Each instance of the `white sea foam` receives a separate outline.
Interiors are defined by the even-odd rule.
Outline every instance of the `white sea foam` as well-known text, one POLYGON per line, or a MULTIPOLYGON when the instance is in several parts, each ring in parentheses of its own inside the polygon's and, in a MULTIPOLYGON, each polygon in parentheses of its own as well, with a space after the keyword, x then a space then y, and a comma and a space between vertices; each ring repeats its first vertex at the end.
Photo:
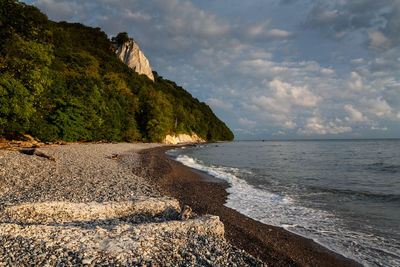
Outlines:
MULTIPOLYGON (((360 233, 343 229, 341 220, 332 214, 325 211, 305 207, 299 204, 296 200, 284 195, 277 194, 261 188, 256 188, 240 178, 243 173, 251 174, 251 171, 243 171, 237 168, 219 166, 207 165, 201 161, 185 155, 179 155, 175 159, 187 166, 204 172, 214 177, 228 182, 230 186, 227 190, 229 194, 227 201, 225 205, 247 216, 264 223, 282 227, 297 234, 310 238, 330 249, 364 264, 366 266, 380 266, 382 257, 386 257, 382 253, 393 255, 395 259, 391 261, 391 265, 395 266, 400 264, 400 253, 395 249, 388 251, 383 251, 379 245, 384 240, 379 240, 368 233, 360 233)), ((171 155, 174 153, 167 153, 171 155)))

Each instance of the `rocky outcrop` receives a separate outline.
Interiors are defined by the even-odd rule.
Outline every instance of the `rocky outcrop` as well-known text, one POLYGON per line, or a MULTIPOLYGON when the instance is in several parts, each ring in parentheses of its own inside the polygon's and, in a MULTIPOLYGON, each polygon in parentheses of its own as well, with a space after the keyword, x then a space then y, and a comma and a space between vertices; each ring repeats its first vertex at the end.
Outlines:
POLYGON ((118 58, 128 66, 137 72, 137 73, 146 75, 150 79, 154 82, 154 78, 150 64, 148 60, 140 49, 137 43, 132 39, 117 47, 116 53, 118 58))
POLYGON ((198 136, 194 133, 191 135, 185 134, 167 135, 164 140, 163 143, 167 144, 171 144, 190 143, 202 143, 207 141, 203 139, 198 136))
MULTIPOLYGON (((47 248, 52 248, 64 251, 70 251, 72 255, 83 255, 78 259, 82 265, 113 259, 118 260, 119 265, 132 266, 137 266, 146 261, 152 261, 158 263, 148 265, 187 265, 180 254, 195 259, 202 256, 201 262, 208 260, 207 256, 212 257, 216 250, 224 256, 221 260, 227 256, 232 258, 237 257, 235 251, 230 255, 226 255, 218 242, 224 244, 224 226, 217 216, 206 215, 201 217, 189 218, 183 221, 177 220, 180 208, 177 200, 165 198, 148 198, 130 202, 84 203, 56 202, 32 203, 7 207, 0 217, 0 235, 5 235, 10 239, 17 238, 25 240, 37 240, 45 244, 47 248), (193 247, 196 251, 190 251, 193 247)), ((217 265, 226 265, 221 263, 214 259, 213 263, 217 265)), ((57 257, 53 257, 53 266, 57 261, 57 257)), ((46 254, 41 254, 37 257, 46 257, 46 254)))
POLYGON ((62 201, 25 203, 20 205, 4 207, 1 217, 6 218, 8 222, 17 223, 61 223, 77 221, 84 222, 99 220, 109 220, 117 218, 124 218, 130 222, 137 221, 132 214, 140 215, 139 219, 143 221, 152 220, 152 218, 177 218, 181 210, 177 200, 164 197, 162 198, 140 197, 132 201, 112 202, 105 202, 101 203, 95 202, 83 203, 61 202, 62 201))

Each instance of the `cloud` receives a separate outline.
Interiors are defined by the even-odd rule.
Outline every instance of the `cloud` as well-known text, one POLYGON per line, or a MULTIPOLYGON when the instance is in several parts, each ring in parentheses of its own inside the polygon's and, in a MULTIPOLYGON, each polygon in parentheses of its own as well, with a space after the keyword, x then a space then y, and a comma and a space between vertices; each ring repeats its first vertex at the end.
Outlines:
POLYGON ((348 126, 340 126, 338 125, 334 122, 326 122, 321 119, 322 118, 316 117, 312 117, 307 119, 305 127, 298 130, 298 134, 303 135, 320 135, 335 134, 333 135, 344 133, 351 132, 352 128, 348 126))
POLYGON ((345 105, 344 109, 345 109, 348 114, 348 115, 345 119, 350 122, 364 122, 368 121, 368 118, 361 113, 361 112, 356 109, 351 105, 345 105))
POLYGON ((389 129, 386 127, 381 127, 383 128, 373 126, 372 125, 371 130, 380 131, 386 131, 389 129))
POLYGON ((331 75, 335 74, 335 71, 333 69, 327 68, 322 68, 321 71, 322 74, 327 75, 331 75))
POLYGON ((142 21, 147 22, 151 20, 153 18, 150 15, 138 12, 133 12, 130 10, 125 10, 124 15, 126 18, 131 19, 135 21, 142 21))
POLYGON ((319 29, 324 35, 334 39, 341 39, 351 33, 358 32, 363 34, 366 43, 369 43, 371 48, 384 50, 398 46, 400 43, 400 38, 398 34, 400 30, 400 5, 398 1, 388 0, 359 0, 355 1, 334 1, 327 3, 318 1, 313 7, 309 13, 304 23, 305 28, 312 29, 319 29))
POLYGON ((269 97, 263 96, 259 96, 257 97, 253 97, 252 102, 255 105, 251 105, 248 109, 256 111, 265 111, 274 114, 286 114, 290 112, 290 106, 286 104, 280 102, 276 99, 269 97))
POLYGON ((209 98, 207 102, 214 108, 217 109, 230 110, 234 107, 233 106, 231 103, 222 101, 218 99, 214 98, 209 98))
POLYGON ((208 14, 204 11, 197 8, 191 3, 187 1, 181 1, 175 0, 173 1, 155 0, 153 1, 159 6, 166 16, 162 16, 165 23, 164 28, 169 33, 175 35, 186 33, 190 33, 194 36, 212 37, 227 34, 231 28, 230 24, 225 21, 219 19, 213 14, 208 14))
POLYGON ((361 76, 356 72, 351 72, 350 77, 348 83, 347 83, 350 89, 357 91, 361 91, 363 88, 363 84, 361 76))
POLYGON ((284 121, 282 125, 283 128, 286 129, 293 129, 298 126, 297 125, 295 122, 291 121, 284 121))
POLYGON ((272 29, 267 31, 267 36, 275 37, 284 38, 291 36, 291 33, 287 31, 278 29, 272 29))
POLYGON ((246 127, 251 128, 257 125, 258 124, 254 121, 250 120, 246 118, 239 118, 238 122, 239 124, 240 125, 246 127))
POLYGON ((260 23, 254 25, 248 28, 247 31, 248 35, 254 37, 258 36, 265 33, 267 27, 270 23, 270 19, 266 19, 266 20, 260 23))
POLYGON ((288 83, 282 82, 278 79, 274 79, 273 81, 269 83, 269 87, 275 92, 275 97, 281 102, 287 102, 304 107, 312 107, 316 106, 319 101, 321 101, 320 97, 316 96, 306 87, 294 86, 288 83))
POLYGON ((382 32, 374 30, 369 30, 368 32, 368 36, 370 40, 370 47, 373 49, 384 50, 390 47, 390 41, 382 32))
POLYGON ((257 50, 255 51, 250 51, 249 56, 254 59, 272 59, 273 55, 272 53, 264 51, 265 50, 257 50))
POLYGON ((366 61, 362 58, 359 58, 351 60, 351 63, 354 64, 361 64, 365 62, 366 61))
POLYGON ((45 11, 46 14, 51 14, 51 16, 57 20, 67 20, 72 18, 74 14, 73 7, 69 4, 64 2, 60 2, 55 0, 37 0, 35 3, 38 8, 45 11))
POLYGON ((390 105, 386 102, 386 100, 381 97, 379 97, 375 99, 362 99, 361 102, 367 106, 367 111, 372 114, 378 117, 390 117, 392 114, 392 109, 390 105))
POLYGON ((340 11, 332 7, 328 4, 319 2, 313 6, 303 24, 304 27, 308 29, 320 29, 324 35, 335 39, 343 37, 346 27, 347 27, 345 18, 343 17, 343 13, 339 12, 340 11))
MULTIPOLYGON (((269 29, 270 21, 270 19, 266 19, 260 23, 255 24, 248 27, 245 31, 250 38, 279 38, 285 38, 289 37, 293 34, 289 32, 281 29, 269 29)), ((239 26, 240 31, 242 30, 239 26)))

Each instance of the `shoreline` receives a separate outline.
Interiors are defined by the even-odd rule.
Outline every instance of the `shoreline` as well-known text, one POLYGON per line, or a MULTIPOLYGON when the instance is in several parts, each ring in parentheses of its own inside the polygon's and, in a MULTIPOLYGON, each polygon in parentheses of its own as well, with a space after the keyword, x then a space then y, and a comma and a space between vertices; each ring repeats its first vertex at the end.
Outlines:
POLYGON ((326 248, 310 239, 292 233, 280 227, 267 225, 245 216, 234 210, 224 206, 228 194, 226 190, 229 185, 224 182, 215 182, 213 177, 190 168, 172 159, 164 153, 177 146, 163 146, 144 150, 139 152, 141 160, 141 167, 133 170, 135 174, 146 178, 165 195, 175 198, 183 205, 188 205, 192 207, 193 211, 200 215, 210 214, 219 216, 225 227, 225 238, 233 245, 262 260, 270 266, 363 266, 358 263, 326 248))

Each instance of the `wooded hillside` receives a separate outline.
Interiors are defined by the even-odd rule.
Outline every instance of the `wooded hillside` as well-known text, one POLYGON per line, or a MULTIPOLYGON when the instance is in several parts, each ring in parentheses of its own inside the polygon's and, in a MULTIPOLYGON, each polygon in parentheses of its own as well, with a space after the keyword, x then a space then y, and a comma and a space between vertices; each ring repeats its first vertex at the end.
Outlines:
POLYGON ((81 24, 51 21, 35 7, 29 6, 14 0, 1 0, 0 5, 0 135, 9 132, 27 133, 42 140, 89 141, 105 140, 110 141, 161 141, 167 134, 182 133, 195 133, 208 141, 233 140, 233 134, 225 124, 219 120, 208 106, 194 98, 186 91, 171 81, 165 80, 155 73, 155 83, 143 75, 139 75, 116 58, 115 53, 108 37, 100 28, 87 27, 81 24))

